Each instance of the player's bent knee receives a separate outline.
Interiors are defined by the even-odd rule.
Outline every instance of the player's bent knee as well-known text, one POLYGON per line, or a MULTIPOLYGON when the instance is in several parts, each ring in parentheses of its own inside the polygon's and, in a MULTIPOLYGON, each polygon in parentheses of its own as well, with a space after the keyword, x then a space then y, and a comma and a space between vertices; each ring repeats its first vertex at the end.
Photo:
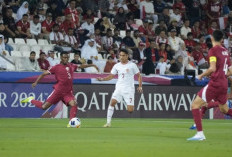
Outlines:
POLYGON ((220 111, 225 114, 227 114, 228 110, 226 108, 222 107, 220 107, 220 111))
POLYGON ((131 113, 135 110, 132 109, 128 109, 128 112, 131 113))

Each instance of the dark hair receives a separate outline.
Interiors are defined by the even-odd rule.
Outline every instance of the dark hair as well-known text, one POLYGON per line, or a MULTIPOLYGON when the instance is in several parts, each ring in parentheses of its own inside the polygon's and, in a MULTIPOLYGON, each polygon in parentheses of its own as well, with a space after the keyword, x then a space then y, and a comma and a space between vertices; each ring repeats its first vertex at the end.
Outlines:
POLYGON ((107 30, 107 33, 111 31, 112 31, 109 27, 107 30))
POLYGON ((28 18, 28 14, 23 14, 23 17, 27 16, 28 18))
POLYGON ((58 27, 59 27, 59 24, 55 24, 54 23, 53 28, 58 27))
POLYGON ((187 38, 189 36, 193 36, 193 34, 194 33, 190 32, 188 33, 187 34, 187 38))
POLYGON ((122 48, 121 50, 120 48, 120 52, 123 52, 128 55, 129 53, 127 50, 122 48))
POLYGON ((32 54, 36 54, 36 52, 34 51, 32 51, 31 50, 30 55, 32 54))
POLYGON ((39 15, 34 15, 33 18, 35 19, 39 19, 40 18, 39 15))
POLYGON ((60 55, 61 57, 66 54, 68 55, 69 53, 65 51, 62 51, 60 55))
POLYGON ((215 30, 212 35, 214 39, 216 42, 220 42, 223 38, 224 35, 222 31, 218 30, 215 30))

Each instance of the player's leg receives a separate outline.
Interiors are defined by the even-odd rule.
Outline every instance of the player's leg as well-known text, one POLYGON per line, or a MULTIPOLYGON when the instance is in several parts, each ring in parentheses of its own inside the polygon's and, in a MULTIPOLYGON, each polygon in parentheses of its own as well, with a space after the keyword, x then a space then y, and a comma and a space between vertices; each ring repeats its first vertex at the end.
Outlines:
POLYGON ((69 105, 70 107, 71 105, 70 113, 69 114, 70 120, 75 117, 76 117, 77 113, 77 101, 76 100, 72 100, 68 103, 69 105))
POLYGON ((21 103, 26 103, 30 102, 31 103, 37 107, 44 110, 48 109, 52 104, 48 102, 43 102, 36 100, 34 100, 34 97, 29 97, 27 98, 22 100, 21 103))
POLYGON ((197 96, 193 102, 191 106, 192 110, 192 112, 195 124, 196 124, 197 132, 197 134, 191 138, 187 139, 188 140, 204 140, 205 138, 204 133, 203 135, 202 123, 201 118, 200 107, 205 104, 205 102, 202 98, 197 95, 197 96))
POLYGON ((221 112, 232 117, 232 109, 229 108, 227 104, 221 105, 220 103, 219 107, 221 112))
POLYGON ((127 105, 127 109, 129 113, 132 113, 134 110, 134 91, 133 91, 129 93, 124 93, 123 95, 123 99, 124 99, 127 105))
POLYGON ((115 97, 116 96, 112 97, 111 102, 108 108, 107 113, 107 123, 102 127, 111 127, 111 122, 114 111, 114 108, 118 101, 117 101, 115 97))

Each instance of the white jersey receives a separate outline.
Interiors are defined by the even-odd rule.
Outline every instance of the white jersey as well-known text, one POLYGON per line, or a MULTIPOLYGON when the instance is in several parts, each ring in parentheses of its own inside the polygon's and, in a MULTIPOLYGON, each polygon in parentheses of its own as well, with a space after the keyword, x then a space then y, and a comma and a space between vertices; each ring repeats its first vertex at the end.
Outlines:
POLYGON ((134 83, 134 75, 140 72, 139 71, 139 70, 135 63, 129 62, 126 64, 122 64, 121 62, 116 64, 115 64, 111 71, 111 74, 115 74, 114 75, 118 74, 118 80, 116 84, 116 90, 119 90, 131 92, 135 90, 134 83))

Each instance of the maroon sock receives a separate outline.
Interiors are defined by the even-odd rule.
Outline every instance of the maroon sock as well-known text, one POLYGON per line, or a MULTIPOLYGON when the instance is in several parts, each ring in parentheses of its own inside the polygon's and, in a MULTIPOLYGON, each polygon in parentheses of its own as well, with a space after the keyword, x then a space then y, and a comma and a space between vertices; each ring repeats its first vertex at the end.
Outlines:
POLYGON ((200 111, 201 113, 201 118, 203 119, 204 116, 206 111, 207 111, 207 107, 206 106, 202 106, 200 111))
POLYGON ((37 107, 41 109, 42 109, 42 107, 43 103, 41 101, 35 100, 31 100, 31 103, 35 105, 37 107))
POLYGON ((227 113, 227 115, 231 116, 232 118, 232 109, 229 109, 227 113))
POLYGON ((216 107, 220 106, 219 105, 219 103, 217 102, 209 102, 207 106, 208 109, 216 107))
POLYGON ((193 109, 192 112, 193 116, 197 129, 197 131, 202 131, 202 125, 201 116, 200 109, 193 109))
POLYGON ((77 106, 72 106, 70 110, 69 117, 70 115, 70 120, 75 117, 76 117, 77 111, 77 106))

